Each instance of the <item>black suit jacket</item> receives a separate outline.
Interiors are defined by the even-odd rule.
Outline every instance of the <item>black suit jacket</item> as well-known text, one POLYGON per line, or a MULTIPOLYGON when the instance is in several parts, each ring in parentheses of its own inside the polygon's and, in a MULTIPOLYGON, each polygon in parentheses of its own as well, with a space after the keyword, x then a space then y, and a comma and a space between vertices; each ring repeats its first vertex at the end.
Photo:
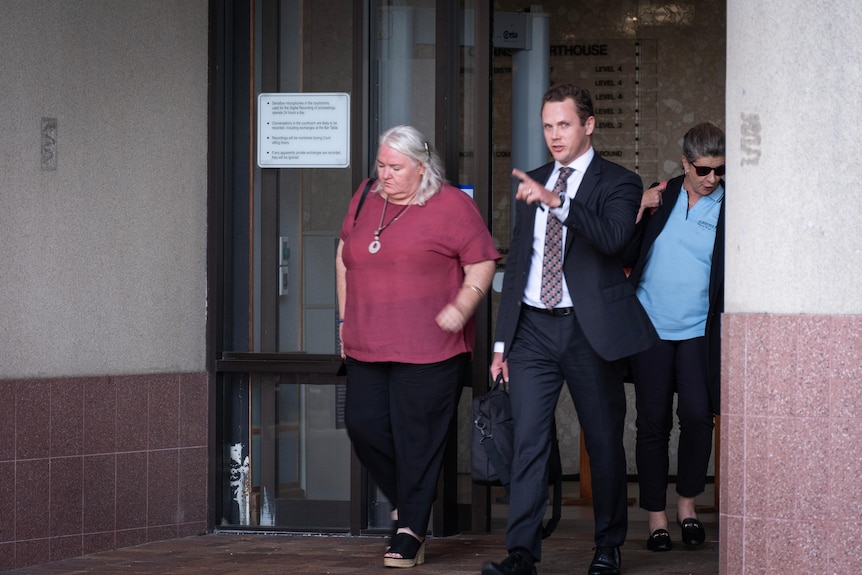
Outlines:
MULTIPOLYGON (((708 370, 711 400, 714 413, 720 414, 720 362, 721 356, 720 345, 721 341, 720 322, 724 306, 725 217, 725 197, 721 202, 710 271, 709 302, 705 333, 708 349, 708 370)), ((630 280, 636 287, 642 276, 649 251, 666 224, 682 187, 684 176, 679 176, 669 181, 662 197, 667 198, 654 213, 645 212, 627 249, 625 256, 626 264, 632 267, 630 280)), ((727 188, 722 180, 722 186, 727 188)))
MULTIPOLYGON (((620 359, 649 348, 658 338, 648 317, 638 301, 633 284, 627 280, 620 255, 632 235, 642 195, 642 182, 638 175, 596 154, 583 177, 564 224, 567 228, 563 268, 576 316, 587 339, 597 354, 607 361, 620 359)), ((508 353, 518 325, 521 305, 531 265, 534 222, 538 205, 517 201, 514 227, 507 259, 496 330, 496 340, 505 343, 504 358, 508 353)), ((544 185, 555 167, 552 162, 527 174, 544 185)))

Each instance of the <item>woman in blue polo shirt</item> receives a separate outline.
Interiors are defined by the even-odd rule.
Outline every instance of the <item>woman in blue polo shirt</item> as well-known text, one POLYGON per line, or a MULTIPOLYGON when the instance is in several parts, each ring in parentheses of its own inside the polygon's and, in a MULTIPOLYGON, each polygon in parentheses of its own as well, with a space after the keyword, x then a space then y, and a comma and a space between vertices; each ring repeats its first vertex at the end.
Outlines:
POLYGON ((672 548, 666 509, 669 461, 668 449, 673 420, 674 392, 678 397, 677 412, 680 424, 677 476, 677 520, 685 545, 698 545, 705 541, 705 531, 695 512, 695 497, 704 491, 711 450, 715 414, 719 414, 720 366, 720 315, 723 309, 725 187, 722 179, 725 169, 725 135, 714 124, 704 123, 691 128, 684 137, 682 159, 683 175, 652 187, 644 193, 637 230, 627 253, 632 269, 630 278, 637 288, 637 296, 651 319, 661 339, 654 347, 631 358, 632 375, 635 383, 637 414, 636 456, 640 493, 640 506, 649 512, 648 548, 654 551, 666 551, 672 548))

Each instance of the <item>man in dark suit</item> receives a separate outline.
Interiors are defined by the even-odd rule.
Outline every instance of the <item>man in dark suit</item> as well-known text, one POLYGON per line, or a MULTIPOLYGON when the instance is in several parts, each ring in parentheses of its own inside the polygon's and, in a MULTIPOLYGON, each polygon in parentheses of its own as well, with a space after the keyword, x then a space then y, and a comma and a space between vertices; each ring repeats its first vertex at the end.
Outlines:
POLYGON ((627 480, 623 435, 626 406, 622 359, 649 347, 658 338, 624 273, 620 255, 634 230, 642 193, 641 177, 595 154, 590 141, 596 122, 589 91, 567 84, 552 86, 544 95, 541 113, 545 139, 554 161, 528 173, 512 170, 517 180, 515 222, 507 261, 497 325, 491 375, 495 378, 500 372, 509 384, 515 435, 506 547, 510 554, 499 563, 486 562, 481 575, 535 575, 535 563, 541 560, 541 523, 547 504, 548 467, 553 416, 562 385, 565 380, 575 405, 589 455, 593 489, 596 549, 588 575, 608 575, 620 573, 620 551, 627 532, 627 480))

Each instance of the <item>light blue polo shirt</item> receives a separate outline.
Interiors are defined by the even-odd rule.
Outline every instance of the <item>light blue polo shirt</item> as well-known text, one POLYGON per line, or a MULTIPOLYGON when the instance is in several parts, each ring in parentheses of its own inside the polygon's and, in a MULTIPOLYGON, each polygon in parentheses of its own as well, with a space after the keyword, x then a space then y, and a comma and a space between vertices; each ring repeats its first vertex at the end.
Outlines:
POLYGON ((688 197, 685 188, 681 189, 667 222, 647 254, 647 259, 637 291, 637 296, 650 318, 661 339, 675 341, 685 340, 704 335, 709 303, 709 291, 710 275, 717 223, 724 194, 724 186, 719 186, 713 193, 700 199, 691 210, 687 210, 688 197))

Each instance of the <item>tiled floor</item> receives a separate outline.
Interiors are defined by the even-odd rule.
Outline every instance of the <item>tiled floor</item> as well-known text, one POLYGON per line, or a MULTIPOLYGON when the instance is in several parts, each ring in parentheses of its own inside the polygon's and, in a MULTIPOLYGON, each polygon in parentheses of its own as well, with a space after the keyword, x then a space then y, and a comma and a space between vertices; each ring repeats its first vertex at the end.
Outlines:
MULTIPOLYGON (((135 575, 214 575, 219 574, 246 575, 339 575, 393 573, 397 570, 382 567, 382 556, 385 540, 380 537, 359 537, 218 533, 196 537, 153 543, 4 572, 8 575, 69 575, 89 573, 135 575)), ((696 548, 686 548, 679 540, 679 528, 670 529, 675 547, 668 553, 653 553, 645 549, 647 530, 646 513, 634 505, 629 508, 629 536, 622 550, 624 575, 713 575, 718 573, 718 533, 717 512, 699 512, 707 532, 707 543, 696 548)), ((429 538, 426 548, 426 564, 406 571, 411 575, 477 575, 482 561, 500 559, 505 555, 504 544, 505 505, 494 505, 494 528, 492 534, 464 534, 443 538, 429 538)), ((592 555, 593 542, 591 508, 567 504, 563 510, 563 518, 556 532, 544 542, 543 559, 538 567, 539 575, 556 575, 585 574, 592 555)), ((703 505, 712 505, 712 485, 703 496, 703 505)), ((671 519, 676 509, 668 508, 671 519)))

